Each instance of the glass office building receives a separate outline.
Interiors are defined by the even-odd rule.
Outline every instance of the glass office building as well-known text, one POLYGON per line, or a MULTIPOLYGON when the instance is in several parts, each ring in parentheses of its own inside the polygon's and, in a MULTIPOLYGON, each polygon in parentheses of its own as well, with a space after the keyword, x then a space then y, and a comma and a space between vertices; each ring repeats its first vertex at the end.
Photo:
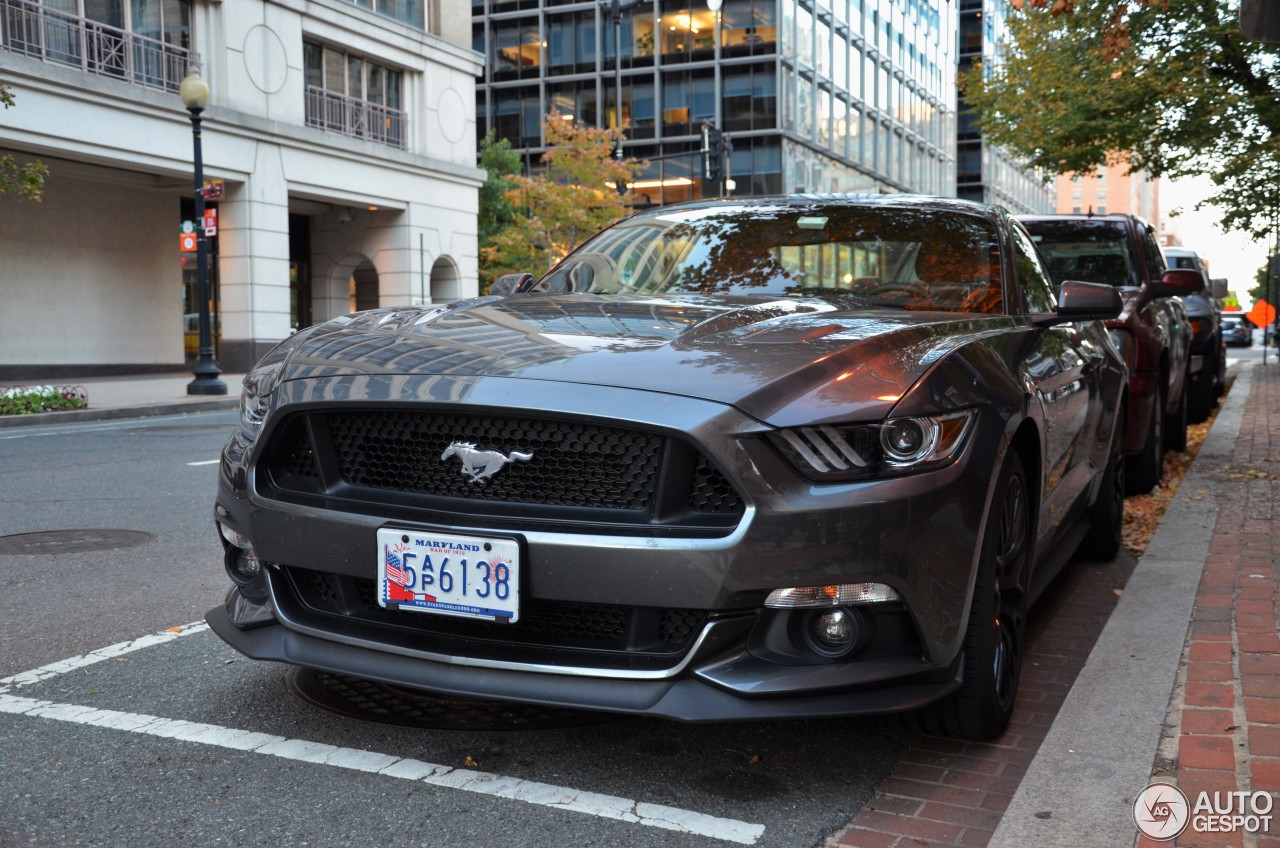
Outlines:
POLYGON ((550 112, 597 127, 626 127, 625 154, 651 163, 634 188, 650 202, 665 203, 714 194, 717 184, 702 179, 701 139, 703 122, 717 123, 732 142, 727 174, 737 195, 794 192, 917 192, 945 195, 956 194, 956 126, 957 7, 945 0, 726 0, 716 16, 702 0, 621 0, 620 4, 566 0, 473 0, 473 46, 486 57, 484 76, 477 86, 477 130, 480 137, 492 127, 536 166, 545 146, 542 125, 550 112))
MULTIPOLYGON (((980 132, 977 119, 960 96, 958 100, 957 163, 956 193, 959 198, 1000 205, 1015 214, 1045 214, 1054 212, 1056 197, 1055 185, 1044 172, 1028 168, 1003 150, 987 144, 980 132)), ((1009 9, 1006 0, 959 0, 959 68, 966 71, 977 60, 992 61, 1004 36, 1004 21, 1009 9)))

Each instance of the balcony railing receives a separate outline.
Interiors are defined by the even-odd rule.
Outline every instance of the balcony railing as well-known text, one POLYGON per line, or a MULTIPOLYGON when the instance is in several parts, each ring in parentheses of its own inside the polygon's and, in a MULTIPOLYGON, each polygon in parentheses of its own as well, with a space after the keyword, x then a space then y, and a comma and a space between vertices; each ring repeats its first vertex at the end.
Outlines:
POLYGON ((407 116, 406 112, 310 86, 306 90, 306 125, 351 137, 364 139, 401 149, 406 149, 407 116))
POLYGON ((199 63, 197 54, 187 49, 81 17, 56 10, 28 0, 0 0, 0 49, 50 62, 76 67, 88 73, 121 79, 131 83, 176 93, 189 65, 199 63))

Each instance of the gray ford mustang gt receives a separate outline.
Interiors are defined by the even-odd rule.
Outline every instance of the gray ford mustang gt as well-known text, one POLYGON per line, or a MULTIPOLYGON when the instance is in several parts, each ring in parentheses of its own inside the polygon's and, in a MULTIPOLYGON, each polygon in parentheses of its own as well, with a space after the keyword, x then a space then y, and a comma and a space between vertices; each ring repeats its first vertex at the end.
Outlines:
POLYGON ((1115 556, 1122 525, 1126 368, 1100 322, 1121 310, 1114 288, 1070 281, 1055 289, 1026 231, 999 208, 936 198, 835 195, 695 202, 638 213, 597 234, 544 275, 503 277, 490 295, 434 307, 382 309, 349 315, 299 332, 265 356, 244 381, 240 424, 223 451, 215 512, 232 588, 207 618, 215 633, 245 655, 460 698, 496 699, 702 722, 910 711, 928 731, 973 739, 999 735, 1013 710, 1028 607, 1077 548, 1100 560, 1115 556))

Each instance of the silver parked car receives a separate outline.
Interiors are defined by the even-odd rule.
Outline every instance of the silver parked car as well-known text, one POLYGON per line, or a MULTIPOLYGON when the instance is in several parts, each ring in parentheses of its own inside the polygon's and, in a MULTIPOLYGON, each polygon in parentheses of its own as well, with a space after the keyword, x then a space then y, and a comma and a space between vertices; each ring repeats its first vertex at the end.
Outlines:
POLYGON ((1128 384, 1124 361, 1100 321, 1119 314, 1121 300, 1114 287, 1066 281, 1058 295, 1026 231, 998 208, 918 197, 799 196, 691 203, 639 213, 600 233, 542 277, 504 277, 490 295, 441 306, 361 312, 299 332, 265 357, 245 380, 240 425, 223 452, 215 513, 232 588, 207 618, 216 633, 247 656, 378 680, 453 697, 498 699, 700 721, 914 712, 928 730, 982 739, 1001 733, 1014 707, 1028 607, 1082 541, 1091 557, 1109 558, 1119 547, 1125 475, 1121 439, 1128 384))

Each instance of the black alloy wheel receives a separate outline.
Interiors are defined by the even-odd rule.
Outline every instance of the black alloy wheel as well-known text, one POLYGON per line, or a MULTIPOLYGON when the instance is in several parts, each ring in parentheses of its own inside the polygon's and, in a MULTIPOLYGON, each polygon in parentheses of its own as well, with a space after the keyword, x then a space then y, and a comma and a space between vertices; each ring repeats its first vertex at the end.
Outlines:
POLYGON ((1163 470, 1164 442, 1164 390, 1162 386, 1157 393, 1151 416, 1146 440, 1141 453, 1130 458, 1126 473, 1128 484, 1127 495, 1146 494, 1159 482, 1163 470))
POLYGON ((983 531, 982 548, 963 648, 963 678, 959 690, 918 712, 913 720, 924 733, 975 741, 995 738, 1005 730, 1012 715, 1020 676, 1026 616, 1026 582, 1032 535, 1031 504, 1021 458, 1011 451, 996 482, 996 498, 983 531))

